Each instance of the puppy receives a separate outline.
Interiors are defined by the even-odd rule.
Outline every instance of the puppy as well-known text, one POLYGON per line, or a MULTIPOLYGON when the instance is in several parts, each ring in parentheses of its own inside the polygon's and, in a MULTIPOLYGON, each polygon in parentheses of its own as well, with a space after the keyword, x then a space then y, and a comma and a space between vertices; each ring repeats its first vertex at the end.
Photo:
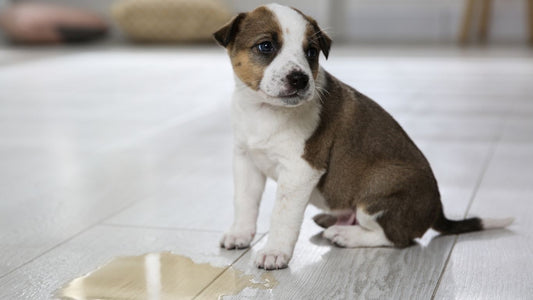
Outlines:
POLYGON ((454 234, 508 226, 513 219, 492 220, 475 218, 458 221, 448 220, 444 215, 436 180, 425 157, 396 121, 375 102, 332 76, 319 66, 319 52, 328 57, 331 40, 319 27, 314 19, 295 9, 275 4, 270 4, 237 16, 214 34, 216 41, 227 49, 235 75, 236 86, 232 104, 232 119, 235 139, 233 168, 234 174, 234 223, 221 240, 221 246, 227 249, 244 248, 249 246, 255 234, 259 204, 267 176, 277 181, 277 191, 267 243, 254 260, 258 268, 279 269, 287 267, 299 234, 305 209, 309 202, 331 213, 315 217, 315 221, 327 228, 322 235, 336 245, 343 247, 379 247, 383 246, 406 247, 432 227, 443 234, 454 234))

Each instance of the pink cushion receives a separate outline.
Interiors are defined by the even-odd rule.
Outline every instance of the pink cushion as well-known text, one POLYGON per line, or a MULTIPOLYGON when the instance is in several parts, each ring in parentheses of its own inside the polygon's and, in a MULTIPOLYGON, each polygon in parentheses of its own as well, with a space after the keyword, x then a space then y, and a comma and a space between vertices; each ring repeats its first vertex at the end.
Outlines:
POLYGON ((16 42, 37 43, 53 43, 75 39, 81 35, 94 37, 97 32, 103 33, 107 30, 108 26, 104 19, 96 14, 79 9, 65 7, 53 5, 34 3, 23 3, 13 5, 0 12, 0 26, 9 38, 16 42))

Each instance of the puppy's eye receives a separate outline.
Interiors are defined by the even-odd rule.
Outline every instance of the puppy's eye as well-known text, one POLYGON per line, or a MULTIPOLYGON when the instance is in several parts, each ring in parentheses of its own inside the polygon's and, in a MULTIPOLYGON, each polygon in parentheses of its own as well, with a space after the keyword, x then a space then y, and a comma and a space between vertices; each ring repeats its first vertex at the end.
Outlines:
POLYGON ((263 54, 269 54, 274 53, 276 49, 275 48, 272 42, 268 41, 266 41, 257 45, 256 47, 259 52, 263 54))
POLYGON ((310 58, 314 58, 318 56, 318 49, 314 47, 311 47, 307 49, 306 56, 310 58))

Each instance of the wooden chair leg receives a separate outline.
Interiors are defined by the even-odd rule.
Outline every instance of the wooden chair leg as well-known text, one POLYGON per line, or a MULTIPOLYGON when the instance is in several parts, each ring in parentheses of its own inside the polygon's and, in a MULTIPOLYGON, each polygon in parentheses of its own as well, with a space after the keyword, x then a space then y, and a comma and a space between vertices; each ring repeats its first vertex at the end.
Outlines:
POLYGON ((486 42, 488 34, 491 15, 492 1, 490 0, 482 0, 481 7, 481 14, 479 22, 478 35, 481 43, 482 42, 486 42))
POLYGON ((461 44, 465 44, 468 42, 474 11, 474 6, 475 0, 466 0, 465 7, 464 7, 462 23, 460 30, 459 37, 459 41, 461 44))
POLYGON ((528 24, 529 42, 532 46, 533 44, 533 0, 527 0, 527 20, 528 24))

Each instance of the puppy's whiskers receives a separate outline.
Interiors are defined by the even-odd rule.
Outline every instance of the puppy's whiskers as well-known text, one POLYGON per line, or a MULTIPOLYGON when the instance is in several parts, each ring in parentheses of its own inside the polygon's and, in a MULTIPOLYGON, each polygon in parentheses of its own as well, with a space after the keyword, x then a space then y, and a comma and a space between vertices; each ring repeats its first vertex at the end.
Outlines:
POLYGON ((328 90, 322 87, 318 86, 316 86, 316 89, 320 89, 320 91, 329 95, 330 94, 328 90))
POLYGON ((321 105, 325 103, 324 96, 325 98, 324 92, 330 93, 328 92, 324 88, 317 86, 315 86, 315 90, 318 97, 321 105))

